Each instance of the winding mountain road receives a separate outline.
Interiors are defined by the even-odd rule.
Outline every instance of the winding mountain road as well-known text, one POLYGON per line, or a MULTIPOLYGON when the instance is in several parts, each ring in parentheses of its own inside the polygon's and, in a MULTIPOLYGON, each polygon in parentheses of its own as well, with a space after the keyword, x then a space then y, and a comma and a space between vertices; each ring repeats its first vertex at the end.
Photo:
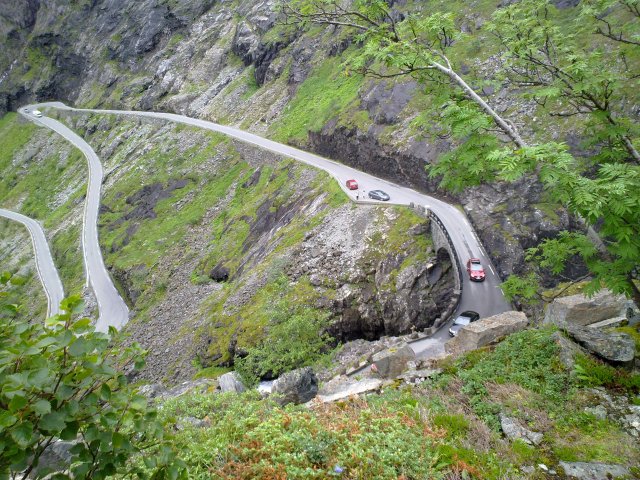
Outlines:
POLYGON ((33 244, 36 269, 40 278, 48 302, 47 317, 60 313, 60 303, 64 297, 63 286, 54 263, 44 231, 40 224, 36 220, 15 212, 0 208, 0 216, 23 224, 27 229, 29 233, 33 244))
MULTIPOLYGON (((392 197, 390 203, 401 205, 415 204, 425 206, 437 214, 448 231, 461 262, 471 257, 480 258, 485 266, 486 280, 481 283, 471 282, 466 274, 463 275, 463 291, 458 310, 476 310, 483 318, 512 309, 499 288, 501 282, 491 261, 485 251, 466 216, 461 210, 438 199, 360 171, 334 161, 235 128, 177 114, 137 111, 128 111, 97 109, 76 109, 59 102, 49 102, 25 107, 21 110, 46 107, 69 111, 142 117, 166 120, 198 127, 221 133, 256 146, 291 158, 326 171, 336 179, 341 187, 355 200, 355 192, 346 190, 344 186, 347 179, 354 178, 358 180, 360 187, 367 191, 382 189, 392 197)), ((96 166, 91 166, 92 171, 102 171, 95 154, 82 139, 58 122, 47 117, 37 118, 21 112, 32 119, 56 131, 81 148, 86 155, 95 157, 96 166)), ((91 185, 96 182, 91 182, 87 204, 91 203, 91 213, 85 221, 92 226, 91 240, 85 242, 87 249, 93 252, 86 256, 102 259, 97 241, 96 219, 99 200, 99 182, 92 192, 91 185)), ((419 354, 425 349, 433 348, 434 342, 441 343, 442 337, 447 336, 445 327, 430 341, 413 344, 413 348, 419 354)), ((105 280, 94 285, 94 290, 108 287, 105 280)), ((378 203, 367 199, 365 202, 378 203)), ((105 274, 104 265, 100 265, 105 274)), ((109 303, 102 302, 105 307, 109 303)), ((459 267, 464 270, 464 264, 459 267)))
POLYGON ((103 177, 103 171, 102 166, 95 152, 83 139, 63 124, 47 116, 37 117, 32 113, 38 106, 28 106, 19 108, 18 112, 28 119, 46 127, 56 132, 82 151, 87 159, 89 170, 88 185, 84 211, 82 235, 82 246, 86 276, 93 290, 98 303, 99 315, 96 325, 96 330, 106 332, 111 325, 119 329, 127 323, 129 315, 128 308, 115 287, 106 269, 98 241, 98 232, 97 223, 103 177))

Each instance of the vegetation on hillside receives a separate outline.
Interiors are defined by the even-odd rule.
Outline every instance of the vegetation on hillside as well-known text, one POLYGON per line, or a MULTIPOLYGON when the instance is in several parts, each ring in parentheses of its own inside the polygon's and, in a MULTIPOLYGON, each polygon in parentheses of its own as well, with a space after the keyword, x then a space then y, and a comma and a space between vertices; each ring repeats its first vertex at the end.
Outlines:
POLYGON ((581 232, 564 232, 556 238, 544 240, 529 256, 558 275, 576 255, 585 262, 593 278, 586 291, 594 292, 604 287, 631 296, 640 304, 640 288, 637 283, 637 267, 640 263, 640 196, 640 153, 640 130, 630 106, 637 103, 638 36, 640 19, 635 1, 584 1, 576 19, 570 20, 550 3, 527 0, 496 10, 487 29, 497 37, 498 56, 493 79, 524 89, 524 95, 539 104, 538 115, 544 118, 560 117, 577 118, 574 128, 589 138, 590 156, 582 158, 571 154, 567 145, 545 137, 533 142, 524 138, 508 114, 499 114, 473 85, 475 77, 463 74, 459 64, 454 61, 455 45, 463 38, 456 13, 416 8, 401 16, 383 0, 358 0, 348 7, 339 0, 291 0, 283 3, 282 12, 296 23, 344 26, 353 29, 363 46, 352 65, 361 73, 381 78, 411 76, 430 91, 441 107, 437 117, 439 136, 446 135, 456 139, 460 146, 444 156, 429 171, 430 175, 440 178, 444 187, 456 190, 481 182, 518 180, 526 175, 535 174, 548 191, 553 201, 560 203, 589 227, 596 227, 602 241, 581 232))
MULTIPOLYGON (((496 347, 472 352, 457 360, 444 360, 442 373, 422 385, 387 387, 383 392, 323 405, 280 407, 252 392, 240 395, 211 393, 180 397, 164 403, 161 418, 170 425, 185 417, 203 418, 205 425, 187 425, 176 434, 176 444, 187 453, 185 457, 192 478, 254 478, 283 476, 302 479, 323 478, 457 478, 494 479, 513 478, 520 474, 519 466, 544 464, 553 469, 559 461, 590 461, 636 465, 640 460, 632 438, 615 420, 597 418, 585 408, 594 404, 590 387, 598 386, 604 366, 592 360, 579 364, 574 374, 565 370, 560 361, 552 329, 526 331, 510 336, 496 347), (499 412, 511 416, 530 429, 545 434, 542 444, 535 448, 521 441, 509 442, 501 437, 499 412)), ((611 368, 623 377, 610 377, 606 387, 638 397, 640 375, 629 376, 611 368)))
POLYGON ((80 217, 82 210, 78 207, 86 190, 86 162, 81 153, 64 141, 56 139, 55 135, 38 128, 32 123, 23 121, 16 113, 9 113, 0 120, 0 142, 4 146, 0 151, 0 204, 3 208, 15 209, 21 213, 42 222, 47 233, 54 231, 51 240, 52 253, 66 292, 79 293, 84 283, 84 275, 80 245, 80 217), (53 142, 56 148, 49 150, 46 142, 53 142), (68 228, 60 228, 63 223, 68 224, 68 228), (71 215, 78 215, 75 219, 71 215))

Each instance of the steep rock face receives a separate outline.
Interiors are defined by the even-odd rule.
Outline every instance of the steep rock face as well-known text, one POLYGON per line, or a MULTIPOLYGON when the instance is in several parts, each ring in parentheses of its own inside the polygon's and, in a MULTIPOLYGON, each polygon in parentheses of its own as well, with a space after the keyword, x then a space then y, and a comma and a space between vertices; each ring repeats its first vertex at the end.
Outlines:
POLYGON ((437 187, 436 182, 428 178, 425 169, 426 164, 435 160, 436 157, 449 147, 445 142, 435 145, 421 143, 412 145, 411 150, 406 152, 398 152, 388 147, 381 145, 376 135, 376 128, 372 126, 369 132, 362 132, 356 128, 351 128, 336 125, 335 120, 327 124, 320 133, 309 132, 309 141, 314 151, 325 156, 338 159, 351 166, 423 191, 434 191, 437 187))

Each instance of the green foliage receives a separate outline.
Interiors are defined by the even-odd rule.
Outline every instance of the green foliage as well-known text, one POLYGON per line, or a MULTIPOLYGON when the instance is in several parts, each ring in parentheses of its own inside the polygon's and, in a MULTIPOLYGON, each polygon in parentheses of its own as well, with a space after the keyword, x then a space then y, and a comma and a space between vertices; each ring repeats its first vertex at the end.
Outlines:
POLYGON ((323 62, 298 88, 295 96, 288 104, 273 131, 274 139, 284 141, 295 141, 306 140, 309 131, 317 132, 337 113, 356 101, 358 92, 363 82, 362 76, 350 75, 344 72, 346 65, 336 57, 332 57, 323 62), (332 85, 329 90, 326 85, 332 85))
POLYGON ((640 394, 640 375, 631 373, 624 370, 618 369, 583 355, 579 355, 576 359, 574 373, 580 384, 580 385, 592 387, 604 387, 615 390, 621 390, 628 394, 636 395, 640 394))
POLYGON ((463 360, 457 375, 463 382, 462 391, 469 396, 470 402, 477 414, 496 429, 498 425, 496 414, 499 410, 498 406, 487 400, 486 382, 494 382, 499 384, 512 383, 538 393, 551 402, 562 402, 569 392, 570 384, 568 376, 564 371, 558 359, 558 348, 551 337, 552 331, 548 329, 541 330, 527 330, 511 335, 501 342, 490 355, 485 354, 469 363, 474 354, 463 360))
MULTIPOLYGON (((144 477, 171 479, 184 478, 182 463, 174 460, 174 453, 165 442, 163 426, 156 420, 156 412, 148 408, 146 399, 129 386, 122 370, 125 365, 134 364, 138 369, 143 363, 139 346, 122 349, 114 348, 109 335, 95 332, 89 319, 73 319, 82 308, 79 297, 70 297, 60 304, 64 313, 50 318, 44 324, 17 317, 19 305, 7 302, 10 294, 5 290, 11 275, 3 274, 0 281, 5 287, 0 293, 0 458, 0 475, 22 472, 37 472, 38 478, 50 473, 38 467, 39 459, 56 439, 74 442, 67 474, 58 474, 56 478, 100 479, 117 474, 135 474, 144 477), (130 457, 144 453, 146 470, 130 464, 130 457)), ((111 329, 110 334, 115 337, 116 331, 111 329)))
POLYGON ((539 279, 537 275, 533 273, 530 273, 524 276, 521 276, 513 274, 509 276, 507 280, 500 285, 503 293, 507 299, 511 302, 516 299, 521 299, 529 303, 539 298, 538 289, 539 291, 539 279))
POLYGON ((452 414, 441 413, 434 415, 433 420, 434 425, 447 430, 448 436, 453 437, 464 436, 467 432, 469 428, 469 421, 461 414, 452 414))
POLYGON ((446 132, 461 143, 455 148, 439 157, 436 163, 427 165, 427 172, 431 178, 440 178, 440 186, 451 191, 459 192, 470 185, 475 185, 495 179, 495 174, 493 161, 490 155, 498 146, 498 141, 494 135, 487 133, 493 122, 487 115, 479 111, 476 105, 468 101, 460 101, 447 104, 441 113, 439 119, 440 124, 446 132))
POLYGON ((381 397, 310 408, 303 406, 289 406, 283 409, 271 402, 261 400, 255 391, 240 396, 233 394, 213 394, 185 396, 167 401, 160 413, 167 423, 184 416, 207 417, 209 427, 201 428, 187 427, 176 434, 176 445, 185 453, 191 479, 227 479, 274 478, 319 479, 331 478, 358 479, 415 478, 439 478, 451 463, 439 458, 439 446, 430 432, 427 419, 420 414, 426 405, 419 399, 414 399, 409 393, 390 392, 381 397))
POLYGON ((249 384, 255 384, 258 379, 267 375, 278 376, 287 371, 315 364, 327 353, 331 338, 324 332, 329 322, 329 314, 307 306, 298 304, 290 304, 285 298, 275 304, 272 310, 272 318, 266 329, 266 335, 263 341, 258 345, 248 349, 248 355, 236 361, 235 366, 237 370, 249 384))

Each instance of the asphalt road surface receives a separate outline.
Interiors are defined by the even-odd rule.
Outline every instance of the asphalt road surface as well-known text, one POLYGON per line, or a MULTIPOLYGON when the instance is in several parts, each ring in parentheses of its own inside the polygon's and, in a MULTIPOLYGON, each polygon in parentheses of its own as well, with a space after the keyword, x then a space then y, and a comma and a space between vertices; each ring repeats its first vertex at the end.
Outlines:
POLYGON ((82 234, 82 243, 86 275, 89 283, 93 290, 99 307, 99 315, 96 325, 96 330, 106 332, 109 326, 113 326, 119 329, 127 323, 129 315, 128 308, 115 287, 105 267, 98 241, 98 235, 97 222, 103 176, 102 166, 96 154, 90 146, 79 136, 60 122, 45 116, 37 117, 32 113, 36 106, 27 106, 19 109, 19 113, 36 123, 51 129, 62 136, 83 152, 87 159, 89 170, 88 188, 85 203, 82 234))
POLYGON ((53 260, 44 231, 39 223, 33 219, 18 213, 0 208, 0 216, 21 223, 26 227, 31 237, 34 250, 36 268, 45 292, 48 301, 47 318, 60 313, 60 303, 64 297, 63 287, 53 260))
MULTIPOLYGON (((347 179, 357 179, 360 189, 368 192, 379 188, 389 194, 392 199, 388 202, 379 202, 366 199, 366 203, 391 203, 401 205, 415 204, 425 206, 437 214, 448 231, 461 262, 466 263, 467 258, 480 258, 485 268, 486 278, 484 282, 471 282, 466 274, 465 265, 458 266, 463 270, 463 288, 461 300, 457 311, 476 310, 483 318, 512 309, 499 288, 501 282, 491 261, 484 249, 465 214, 456 207, 433 197, 357 170, 337 162, 235 128, 177 114, 135 111, 76 109, 67 106, 60 102, 51 102, 26 107, 28 109, 50 107, 62 110, 153 118, 171 121, 194 126, 218 132, 256 146, 294 159, 321 169, 332 175, 347 194, 355 200, 356 191, 347 190, 345 184, 347 179)), ((433 338, 411 344, 418 355, 423 356, 425 352, 434 348, 439 349, 448 336, 448 323, 433 338)), ((63 135, 77 145, 81 142, 85 144, 79 137, 54 120, 44 117, 37 120, 62 134, 58 129, 63 128, 68 132, 63 135)), ((96 216, 98 199, 93 199, 96 216)), ((95 236, 95 248, 98 252, 96 231, 95 236)), ((95 217, 92 217, 92 224, 95 230, 95 217)), ((99 182, 97 194, 99 197, 99 182)))

